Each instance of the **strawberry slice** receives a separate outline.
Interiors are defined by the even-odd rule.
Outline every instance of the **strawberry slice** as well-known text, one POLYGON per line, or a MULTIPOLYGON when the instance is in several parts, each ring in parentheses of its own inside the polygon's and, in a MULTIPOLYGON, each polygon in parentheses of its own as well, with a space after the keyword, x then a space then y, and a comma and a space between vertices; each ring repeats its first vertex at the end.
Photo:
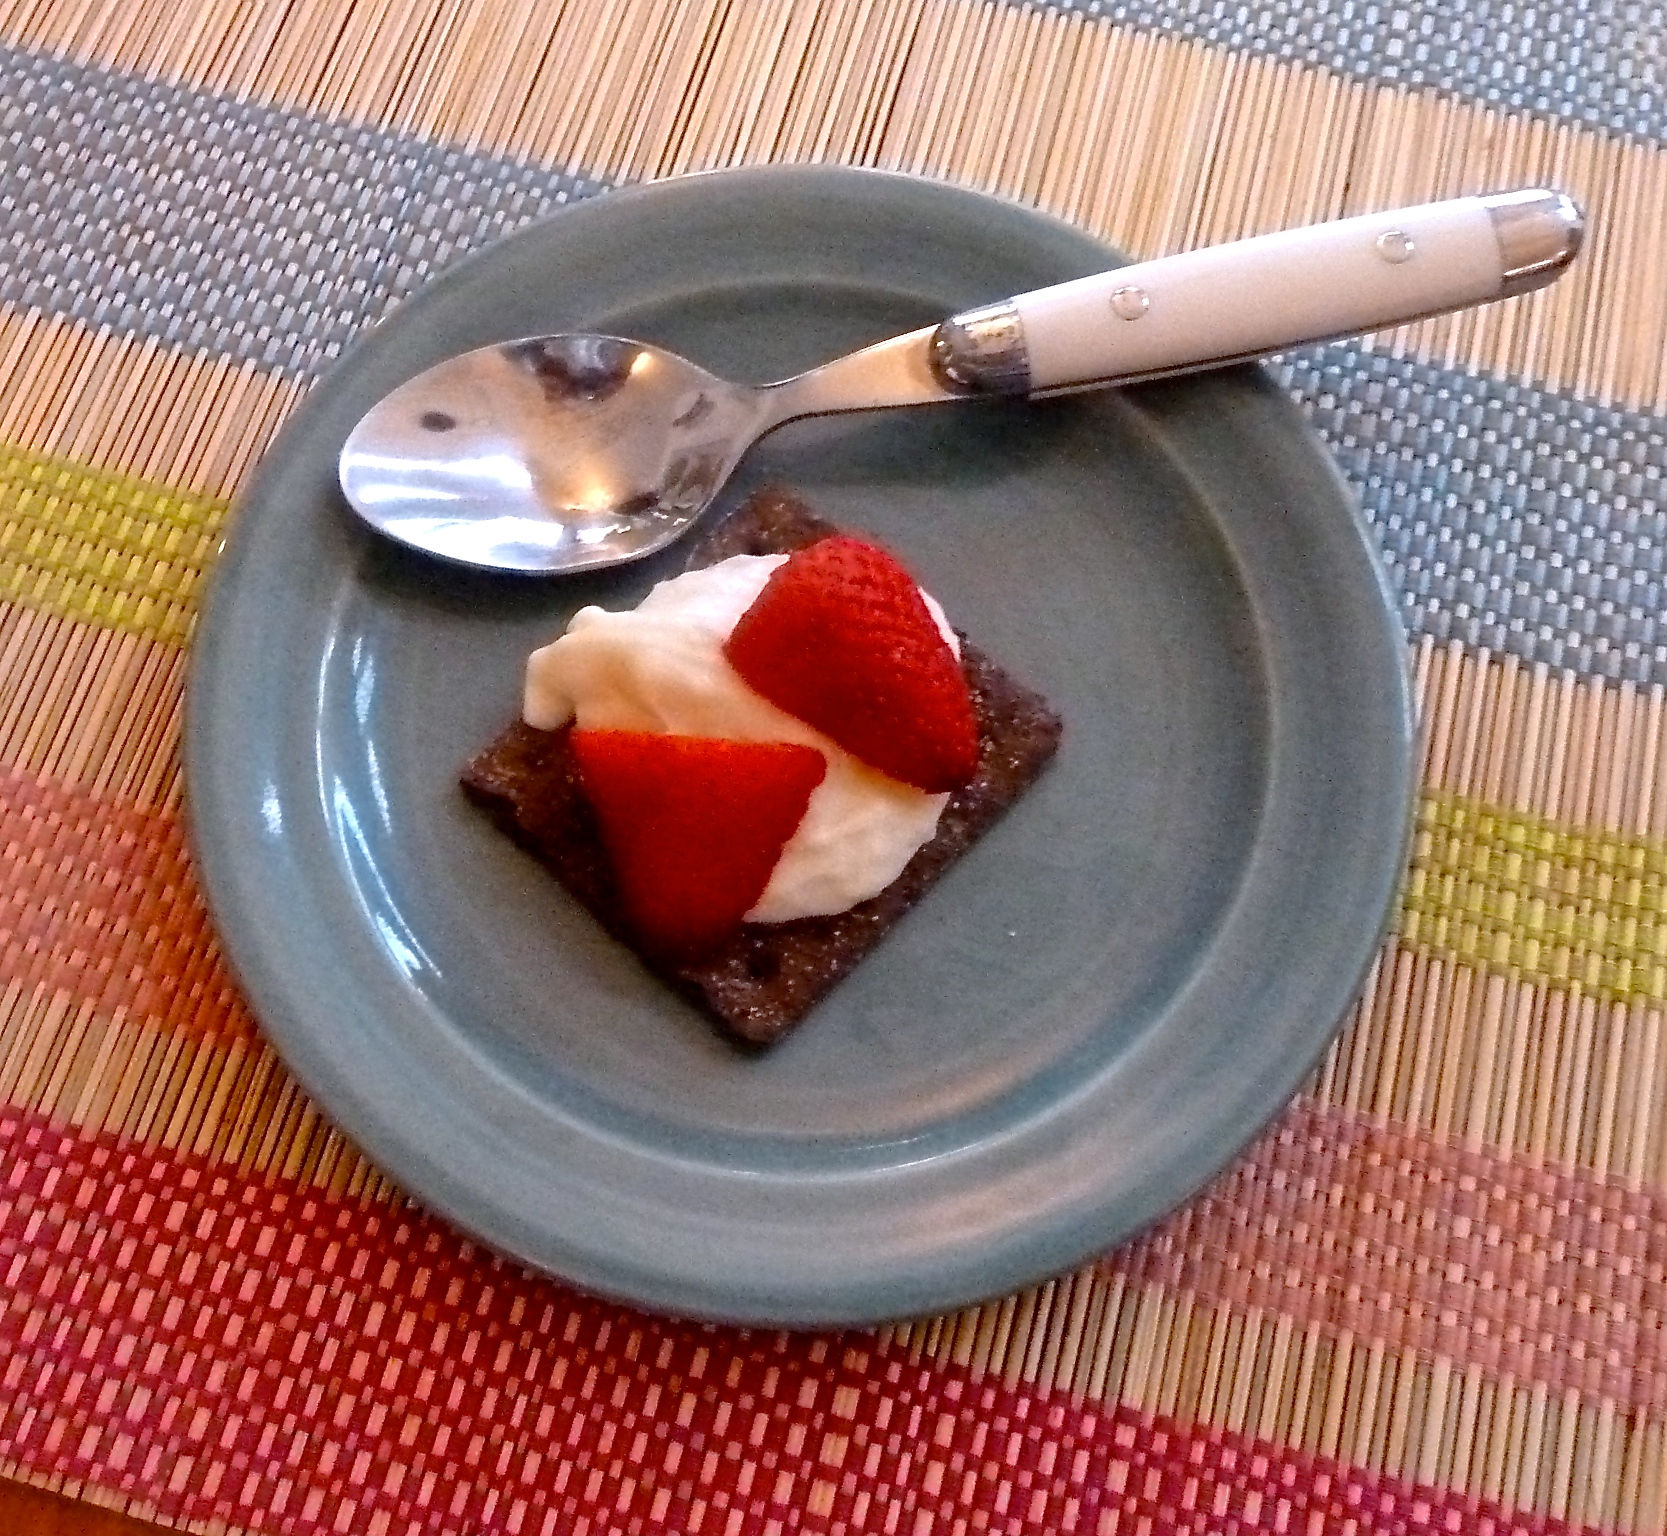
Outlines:
POLYGON ((852 538, 835 535, 799 551, 775 571, 724 646, 725 655, 747 683, 772 703, 822 732, 861 761, 898 780, 930 792, 950 791, 968 782, 977 768, 979 742, 970 694, 956 656, 937 627, 916 584, 889 554, 852 538))
POLYGON ((797 744, 747 742, 641 732, 574 729, 570 739, 584 789, 595 813, 626 913, 647 947, 686 957, 710 948, 739 926, 764 891, 783 848, 803 818, 811 793, 826 774, 826 759, 814 748, 797 744))

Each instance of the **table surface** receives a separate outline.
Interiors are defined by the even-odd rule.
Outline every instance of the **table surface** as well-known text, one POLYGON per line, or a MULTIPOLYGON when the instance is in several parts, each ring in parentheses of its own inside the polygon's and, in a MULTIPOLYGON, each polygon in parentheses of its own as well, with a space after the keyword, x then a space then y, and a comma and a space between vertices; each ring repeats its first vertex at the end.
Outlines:
POLYGON ((156 1536, 165 1528, 83 1498, 76 1498, 14 1481, 0 1481, 0 1528, 10 1536, 156 1536))
POLYGON ((1667 12, 1662 5, 1229 5, 1209 0, 380 0, 0 0, 0 1333, 0 1530, 127 1534, 114 1514, 212 1532, 505 1533, 1663 1529, 1667 1522, 1667 986, 1664 564, 1667 460, 1667 12), (1133 1244, 1033 1290, 954 1315, 827 1335, 693 1327, 587 1298, 482 1250, 413 1205, 318 1115, 267 1046, 219 960, 182 833, 179 728, 191 625, 234 497, 275 431, 348 340, 466 249, 622 182, 764 159, 846 161, 932 174, 1044 207, 1139 255, 1459 192, 1550 182, 1586 203, 1591 240, 1577 268, 1551 292, 1273 362, 1365 506, 1404 618, 1423 726, 1418 830, 1392 931, 1330 1055, 1276 1125, 1196 1199, 1133 1244))

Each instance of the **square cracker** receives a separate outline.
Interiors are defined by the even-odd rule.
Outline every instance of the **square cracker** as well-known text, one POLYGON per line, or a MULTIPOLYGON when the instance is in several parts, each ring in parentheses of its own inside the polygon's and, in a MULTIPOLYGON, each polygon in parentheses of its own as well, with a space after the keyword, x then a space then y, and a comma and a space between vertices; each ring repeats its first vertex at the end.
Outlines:
MULTIPOLYGON (((1015 681, 962 636, 962 662, 972 696, 982 746, 975 778, 949 799, 934 837, 919 849, 894 882, 874 897, 838 914, 771 924, 746 923, 716 951, 696 961, 673 962, 646 953, 636 945, 622 911, 593 816, 580 786, 568 739, 571 726, 545 733, 516 719, 465 767, 462 787, 510 837, 534 854, 616 939, 632 948, 648 968, 737 1038, 755 1046, 772 1043, 803 1020, 810 1008, 850 971, 1037 777, 1058 748, 1062 722, 1045 700, 1015 681)), ((788 553, 838 531, 790 494, 774 489, 759 492, 697 541, 687 566, 695 569, 738 554, 788 553)))

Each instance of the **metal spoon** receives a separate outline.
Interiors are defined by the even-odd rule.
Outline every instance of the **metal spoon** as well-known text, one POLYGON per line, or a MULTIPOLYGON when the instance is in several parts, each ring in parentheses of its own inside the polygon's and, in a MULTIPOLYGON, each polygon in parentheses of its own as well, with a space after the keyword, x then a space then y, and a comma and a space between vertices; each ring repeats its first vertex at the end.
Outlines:
POLYGON ((796 377, 757 388, 730 383, 663 349, 610 335, 545 335, 485 347, 445 361, 395 389, 357 424, 341 451, 340 482, 348 501, 367 522, 404 544, 468 565, 525 572, 562 572, 627 562, 656 552, 692 526, 754 442, 783 423, 801 417, 998 395, 1035 397, 1203 370, 1301 343, 1339 337, 1529 291, 1555 279, 1578 254, 1585 225, 1580 209, 1561 193, 1536 189, 1439 203, 1314 226, 1154 260, 1019 296, 871 346, 796 377))

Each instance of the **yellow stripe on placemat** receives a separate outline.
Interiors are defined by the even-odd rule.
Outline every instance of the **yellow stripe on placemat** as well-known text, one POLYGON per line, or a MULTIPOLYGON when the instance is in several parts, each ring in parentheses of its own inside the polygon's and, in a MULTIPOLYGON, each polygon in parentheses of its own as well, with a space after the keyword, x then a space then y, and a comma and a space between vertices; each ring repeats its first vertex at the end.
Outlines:
POLYGON ((0 445, 0 597, 34 609, 175 644, 183 643, 191 630, 200 583, 217 549, 227 510, 226 502, 11 446, 0 445))
POLYGON ((1444 793, 1427 791, 1420 800, 1412 861, 1403 889, 1397 928, 1405 946, 1445 955, 1483 969, 1545 980, 1555 986, 1577 985, 1598 998, 1656 1003, 1667 1002, 1667 845, 1650 839, 1583 830, 1444 793))
POLYGON ((300 385, 224 359, 209 360, 172 351, 157 342, 115 337, 66 320, 0 310, 0 598, 42 613, 177 646, 188 637, 201 581, 217 550, 231 495, 302 392, 300 385))
MULTIPOLYGON (((1426 789, 1396 928, 1406 948, 1494 972, 1578 989, 1600 1000, 1667 1002, 1667 841, 1629 832, 1604 832, 1443 786, 1426 789)), ((189 636, 200 584, 214 556, 228 508, 224 500, 13 445, 0 444, 0 595, 23 608, 176 646, 189 636)), ((1519 705, 1521 669, 1508 664, 1461 663, 1435 680, 1432 735, 1440 745, 1460 692, 1560 726, 1560 740, 1585 737, 1581 759, 1604 755, 1603 738, 1628 734, 1603 725, 1606 691, 1590 694, 1596 723, 1580 724, 1580 684, 1560 684, 1572 703, 1559 707, 1519 705)), ((1473 788, 1497 792, 1508 782, 1501 769, 1473 788)), ((60 772, 61 768, 16 755, 15 765, 60 772)), ((1445 762, 1425 765, 1432 778, 1452 777, 1445 762)), ((1580 816, 1581 798, 1551 787, 1580 816)), ((1495 729, 1499 741, 1519 733, 1495 729)), ((1631 731, 1644 744, 1654 735, 1631 731)))
MULTIPOLYGON (((1421 801, 1415 845, 1396 926, 1405 948, 1610 1001, 1667 1002, 1667 841, 1637 833, 1601 831, 1444 787, 1430 787, 1421 801)), ((22 607, 80 624, 177 646, 190 634, 199 586, 216 551, 227 508, 224 500, 0 443, 0 594, 22 607)), ((1496 714, 1522 692, 1510 685, 1521 670, 1504 663, 1467 668, 1460 662, 1461 692, 1492 698, 1496 714)), ((1535 710, 1541 720, 1562 721, 1561 739, 1586 736, 1584 758, 1602 753, 1602 720, 1579 731, 1572 708, 1535 710)), ((1446 687, 1434 701, 1435 738, 1456 708, 1454 688, 1446 687)), ((7 751, 13 765, 62 774, 63 766, 7 751)), ((1562 690, 1578 703, 1579 685, 1564 682, 1562 690)), ((1605 693, 1585 712, 1602 717, 1605 693)), ((1439 781, 1443 765, 1431 762, 1426 769, 1439 781)), ((39 652, 40 666, 58 653, 39 652)))

